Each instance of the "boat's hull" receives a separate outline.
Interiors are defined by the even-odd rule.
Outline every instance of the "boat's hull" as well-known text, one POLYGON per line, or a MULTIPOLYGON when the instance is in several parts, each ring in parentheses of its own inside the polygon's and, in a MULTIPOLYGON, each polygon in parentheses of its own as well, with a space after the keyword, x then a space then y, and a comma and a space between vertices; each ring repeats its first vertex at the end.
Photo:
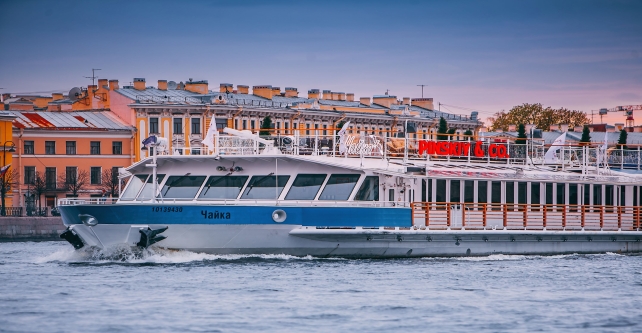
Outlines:
POLYGON ((295 225, 206 225, 200 224, 160 225, 99 225, 91 227, 82 224, 71 226, 87 246, 105 248, 126 244, 134 247, 140 236, 138 230, 148 227, 154 229, 170 226, 163 234, 166 238, 154 246, 215 254, 284 254, 298 256, 328 256, 360 258, 454 256, 505 254, 539 254, 544 255, 574 253, 602 253, 607 252, 630 253, 642 252, 642 232, 575 231, 472 230, 432 230, 388 228, 362 229, 320 229, 295 225))

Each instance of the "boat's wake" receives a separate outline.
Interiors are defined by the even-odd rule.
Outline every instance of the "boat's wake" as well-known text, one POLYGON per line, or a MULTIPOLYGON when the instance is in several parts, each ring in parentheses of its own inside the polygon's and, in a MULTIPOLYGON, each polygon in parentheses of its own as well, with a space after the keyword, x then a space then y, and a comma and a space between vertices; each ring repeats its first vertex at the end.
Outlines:
MULTIPOLYGON (((106 249, 100 249, 84 248, 79 250, 75 250, 71 248, 62 249, 44 257, 36 259, 36 263, 40 263, 59 262, 63 263, 108 264, 112 263, 133 264, 174 264, 215 261, 256 260, 320 260, 320 258, 310 256, 300 257, 283 254, 250 254, 246 255, 236 254, 229 254, 223 255, 199 253, 182 250, 171 250, 159 248, 139 249, 124 246, 106 249)), ((327 258, 331 260, 343 260, 340 258, 327 258)))

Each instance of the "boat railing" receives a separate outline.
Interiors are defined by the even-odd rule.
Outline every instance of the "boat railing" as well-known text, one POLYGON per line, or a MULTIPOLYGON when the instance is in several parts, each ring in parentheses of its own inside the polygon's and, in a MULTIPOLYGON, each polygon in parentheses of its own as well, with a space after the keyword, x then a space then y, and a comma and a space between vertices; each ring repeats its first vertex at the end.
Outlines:
MULTIPOLYGON (((550 148, 556 146, 546 145, 538 139, 525 139, 525 143, 503 138, 454 135, 410 135, 402 137, 383 131, 350 131, 342 137, 329 130, 317 129, 297 130, 295 134, 287 135, 283 131, 260 137, 274 142, 274 146, 284 155, 301 155, 414 160, 457 161, 480 163, 518 165, 530 164, 539 165, 557 165, 565 168, 578 169, 584 166, 607 166, 623 169, 642 169, 642 148, 638 145, 620 146, 604 150, 601 145, 590 146, 575 144, 560 145, 554 154, 545 158, 550 148)), ((250 155, 262 154, 265 146, 254 139, 222 134, 216 139, 212 149, 204 146, 182 147, 176 142, 171 151, 158 152, 162 155, 250 155)))
POLYGON ((64 198, 58 200, 58 205, 62 206, 85 205, 126 204, 135 204, 174 205, 178 204, 183 205, 187 204, 202 205, 239 206, 289 206, 312 207, 388 207, 409 208, 411 204, 407 202, 381 201, 340 201, 320 200, 316 201, 312 200, 250 200, 246 199, 238 200, 202 200, 173 198, 171 199, 161 199, 153 200, 149 199, 139 200, 120 200, 113 198, 64 198))
POLYGON ((615 231, 639 231, 642 223, 642 207, 638 206, 580 205, 558 204, 525 204, 473 203, 433 202, 412 202, 411 207, 412 226, 436 229, 531 230, 555 230, 574 231, 592 230, 615 231))

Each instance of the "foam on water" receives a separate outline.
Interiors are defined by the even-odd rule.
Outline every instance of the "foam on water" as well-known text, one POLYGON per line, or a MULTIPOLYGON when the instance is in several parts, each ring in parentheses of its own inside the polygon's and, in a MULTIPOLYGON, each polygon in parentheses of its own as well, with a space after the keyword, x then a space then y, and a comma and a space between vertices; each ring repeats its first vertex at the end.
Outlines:
MULTIPOLYGON (((107 263, 154 264, 179 264, 184 263, 221 260, 226 261, 240 260, 253 258, 267 260, 317 260, 324 259, 311 256, 300 257, 283 254, 233 254, 219 255, 193 252, 182 250, 171 250, 159 248, 153 248, 142 250, 138 250, 127 247, 117 247, 103 250, 95 249, 86 249, 74 250, 72 247, 59 250, 43 257, 36 258, 33 262, 38 263, 60 262, 69 263, 93 263, 102 264, 107 263)), ((340 258, 327 258, 331 260, 343 260, 340 258)))

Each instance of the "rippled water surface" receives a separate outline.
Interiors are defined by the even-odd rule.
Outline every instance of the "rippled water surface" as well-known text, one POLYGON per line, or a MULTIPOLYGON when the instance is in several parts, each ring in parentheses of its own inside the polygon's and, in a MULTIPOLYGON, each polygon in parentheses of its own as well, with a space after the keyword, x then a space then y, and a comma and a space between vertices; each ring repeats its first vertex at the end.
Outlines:
POLYGON ((536 256, 491 256, 487 257, 377 260, 356 260, 299 258, 287 256, 220 256, 158 250, 140 254, 124 251, 109 253, 76 252, 64 242, 20 243, 0 243, 0 332, 142 332, 228 332, 251 331, 362 332, 417 331, 464 332, 533 331, 622 332, 642 330, 642 257, 611 254, 594 255, 536 256))

